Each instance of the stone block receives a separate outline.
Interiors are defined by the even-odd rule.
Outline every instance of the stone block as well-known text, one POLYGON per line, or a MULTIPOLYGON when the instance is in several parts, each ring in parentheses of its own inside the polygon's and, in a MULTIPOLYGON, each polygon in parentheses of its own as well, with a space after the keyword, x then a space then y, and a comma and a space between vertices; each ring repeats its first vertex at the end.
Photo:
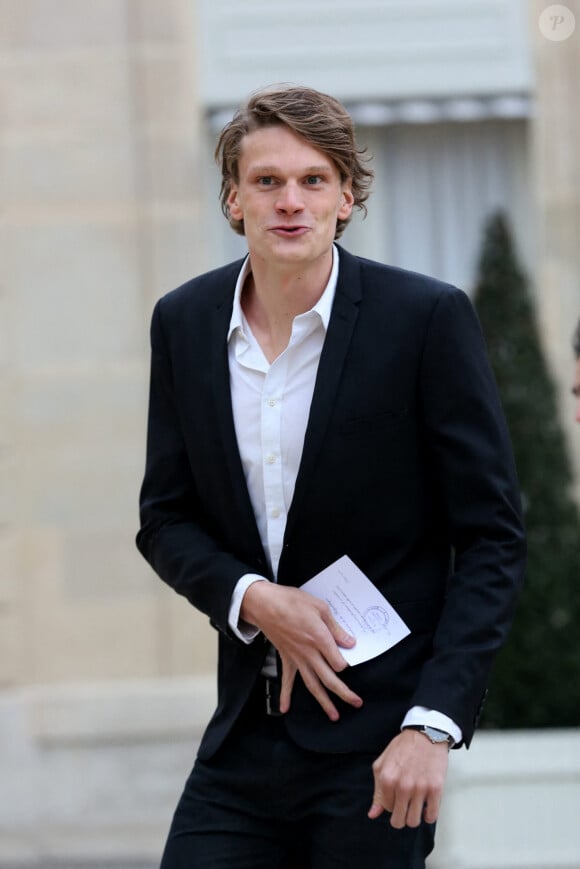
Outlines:
POLYGON ((0 765, 2 772, 0 779, 0 860, 5 859, 20 851, 21 855, 27 857, 34 857, 34 819, 36 815, 35 793, 38 786, 39 759, 31 731, 29 711, 22 692, 4 690, 0 695, 0 765), (12 837, 16 840, 21 840, 12 847, 10 841, 12 837))
POLYGON ((146 363, 66 370, 60 368, 32 373, 21 378, 13 415, 14 465, 8 477, 10 496, 5 505, 14 521, 23 526, 59 526, 64 533, 102 533, 125 536, 129 546, 137 527, 137 499, 144 467, 147 378, 146 363))
POLYGON ((178 213, 157 212, 153 217, 151 225, 152 248, 151 253, 151 271, 149 279, 149 313, 157 299, 165 293, 196 275, 200 274, 208 268, 209 237, 205 218, 195 207, 178 213))
POLYGON ((92 436, 97 443, 115 437, 121 443, 136 436, 141 440, 144 433, 142 428, 147 392, 148 364, 144 361, 111 362, 104 359, 100 365, 56 366, 34 369, 18 377, 18 387, 14 399, 14 424, 19 426, 18 440, 28 447, 35 441, 57 439, 61 444, 68 438, 92 436))
POLYGON ((30 662, 26 681, 35 683, 85 680, 89 682, 103 679, 142 678, 158 671, 158 645, 155 600, 113 601, 79 604, 62 596, 45 601, 42 611, 38 605, 30 608, 28 623, 32 631, 30 662))
MULTIPOLYGON (((16 450, 13 419, 8 416, 7 402, 4 406, 4 413, 0 412, 0 539, 9 534, 14 517, 14 495, 17 476, 16 459, 16 450)), ((0 402, 7 399, 7 391, 0 391, 0 402)))
POLYGON ((116 745, 195 738, 200 737, 216 704, 216 681, 214 677, 198 677, 110 681, 91 683, 73 683, 31 688, 26 695, 29 714, 27 726, 33 740, 45 750, 62 749, 69 745, 79 746, 116 745))
POLYGON ((85 529, 96 527, 106 530, 117 526, 121 521, 129 536, 137 523, 137 498, 140 474, 137 469, 132 473, 123 468, 119 453, 115 456, 101 452, 97 453, 89 449, 80 451, 78 446, 73 443, 71 448, 78 450, 72 455, 65 445, 62 449, 45 448, 37 452, 34 465, 30 462, 18 477, 18 489, 14 494, 14 520, 19 523, 31 523, 62 528, 64 533, 69 529, 85 529))
POLYGON ((190 67, 191 51, 179 52, 169 47, 162 50, 143 49, 135 58, 133 64, 133 72, 138 86, 134 92, 136 117, 138 122, 145 125, 151 130, 161 132, 174 129, 181 130, 184 136, 192 133, 199 122, 199 111, 190 67))
POLYGON ((139 148, 147 177, 148 194, 152 203, 161 203, 168 209, 173 208, 177 211, 200 201, 200 186, 203 187, 204 169, 200 165, 196 155, 197 149, 189 131, 173 131, 165 133, 158 132, 142 133, 139 148))
MULTIPOLYGON (((7 374, 10 357, 9 330, 9 311, 6 298, 6 289, 3 281, 0 285, 0 389, 3 394, 5 387, 5 379, 7 374)), ((0 257, 4 263, 6 260, 6 249, 2 233, 0 233, 0 257)), ((0 420, 5 412, 5 409, 0 409, 0 420)), ((0 167, 2 160, 2 150, 0 147, 0 167)), ((0 184, 0 196, 3 196, 3 188, 0 184)))
POLYGON ((3 64, 0 82, 0 99, 3 109, 3 124, 11 139, 49 134, 70 137, 80 130, 100 141, 114 131, 124 131, 128 137, 133 120, 131 111, 132 99, 129 58, 120 51, 108 53, 65 53, 54 56, 33 52, 29 55, 9 56, 3 64))
POLYGON ((65 537, 63 556, 63 594, 70 603, 85 604, 109 602, 115 606, 121 601, 135 601, 144 597, 152 598, 154 589, 145 570, 145 566, 134 544, 135 528, 109 529, 88 527, 70 532, 65 537))
POLYGON ((159 583, 159 617, 158 624, 160 665, 164 674, 176 677, 193 675, 200 677, 212 673, 211 680, 217 672, 217 648, 218 640, 216 630, 210 626, 207 616, 197 610, 183 597, 174 593, 168 586, 164 588, 161 580, 152 573, 152 581, 159 583))
POLYGON ((0 615, 3 607, 13 607, 16 605, 19 588, 18 587, 18 543, 17 534, 11 533, 10 529, 5 527, 0 533, 0 615))
POLYGON ((18 650, 18 634, 22 624, 18 612, 15 607, 0 605, 0 688, 16 684, 21 674, 18 650))
POLYGON ((133 202, 136 194, 133 145, 126 136, 112 134, 103 139, 79 134, 73 136, 72 131, 70 137, 43 136, 32 138, 6 140, 4 144, 0 164, 0 187, 6 209, 13 215, 18 214, 34 220, 35 213, 75 208, 84 213, 89 209, 111 210, 133 202))
POLYGON ((21 51, 44 51, 82 48, 87 49, 124 43, 126 38, 126 4, 117 0, 91 0, 90 4, 77 0, 53 0, 49 3, 44 0, 4 0, 0 6, 0 44, 3 48, 21 51))
POLYGON ((51 658, 52 646, 46 642, 45 629, 49 610, 58 593, 58 586, 62 572, 61 542, 60 535, 57 531, 22 525, 17 525, 16 564, 18 581, 20 625, 15 640, 15 661, 17 665, 17 684, 23 685, 36 680, 36 661, 38 657, 45 663, 51 658))
POLYGON ((121 534, 126 534, 130 541, 137 527, 137 499, 142 471, 141 463, 137 465, 129 447, 124 453, 119 451, 115 454, 87 449, 80 450, 72 438, 70 449, 77 450, 72 455, 68 448, 39 450, 35 457, 36 463, 28 465, 18 477, 18 489, 14 494, 14 521, 62 528, 63 532, 96 528, 107 534, 110 529, 121 528, 121 534), (125 454, 135 463, 126 468, 123 459, 125 454))
POLYGON ((108 363, 133 354, 143 346, 137 328, 140 313, 139 254, 137 230, 128 217, 94 222, 78 214, 61 222, 6 226, 7 258, 4 268, 9 289, 12 325, 13 365, 24 369, 45 366, 79 364, 98 361, 108 363))
MULTIPOLYGON (((26 625, 26 632, 19 630, 15 639, 16 651, 10 658, 18 664, 18 682, 24 684, 142 677, 159 671, 159 651, 156 587, 144 565, 133 551, 132 541, 127 539, 126 554, 117 553, 119 563, 102 564, 102 558, 80 567, 76 577, 66 573, 71 566, 67 556, 67 540, 64 534, 32 527, 22 528, 18 574, 26 578, 26 606, 20 613, 21 623, 26 625), (105 577, 109 593, 97 585, 107 569, 113 574, 105 577), (137 575, 143 577, 143 592, 137 593, 137 575)), ((94 553, 89 550, 86 557, 95 558, 94 553)))
POLYGON ((130 37, 132 42, 144 43, 155 45, 177 44, 182 43, 187 51, 194 51, 193 34, 195 26, 195 4, 187 0, 166 0, 161 4, 156 0, 127 0, 128 14, 130 25, 130 37))

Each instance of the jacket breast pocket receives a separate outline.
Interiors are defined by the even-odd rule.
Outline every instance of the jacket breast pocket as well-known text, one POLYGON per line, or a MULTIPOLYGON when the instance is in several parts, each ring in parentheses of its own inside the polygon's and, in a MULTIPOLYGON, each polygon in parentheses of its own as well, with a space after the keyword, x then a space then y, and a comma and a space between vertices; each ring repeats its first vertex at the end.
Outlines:
POLYGON ((347 437, 359 437, 367 435, 387 433, 391 431, 396 431, 404 427, 408 424, 410 417, 407 408, 399 411, 388 410, 375 414, 349 418, 344 421, 340 427, 341 434, 347 437))

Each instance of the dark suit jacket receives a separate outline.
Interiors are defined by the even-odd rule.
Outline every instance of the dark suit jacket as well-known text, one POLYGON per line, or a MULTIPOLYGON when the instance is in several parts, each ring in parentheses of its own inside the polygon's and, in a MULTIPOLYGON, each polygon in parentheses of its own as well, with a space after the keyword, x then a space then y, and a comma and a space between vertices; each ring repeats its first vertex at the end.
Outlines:
MULTIPOLYGON (((478 717, 492 660, 507 635, 524 569, 524 544, 519 493, 508 434, 476 317, 465 294, 451 286, 426 277, 352 256, 341 249, 339 278, 329 326, 320 361, 295 492, 289 512, 278 576, 279 584, 298 586, 345 553, 367 574, 409 625, 412 634, 389 651, 341 674, 365 702, 359 711, 339 702, 340 722, 330 722, 298 678, 286 724, 291 737, 304 747, 320 751, 381 751, 397 731, 408 708, 415 704, 439 710, 458 722, 468 745, 478 717)), ((156 305, 151 326, 152 360, 146 471, 141 493, 141 527, 137 539, 139 549, 160 577, 207 615, 219 632, 218 706, 202 741, 200 756, 210 756, 221 743, 245 703, 262 665, 267 645, 261 637, 247 647, 228 628, 228 610, 234 586, 244 573, 268 573, 237 447, 230 396, 226 337, 241 260, 194 279, 161 299, 156 305)))

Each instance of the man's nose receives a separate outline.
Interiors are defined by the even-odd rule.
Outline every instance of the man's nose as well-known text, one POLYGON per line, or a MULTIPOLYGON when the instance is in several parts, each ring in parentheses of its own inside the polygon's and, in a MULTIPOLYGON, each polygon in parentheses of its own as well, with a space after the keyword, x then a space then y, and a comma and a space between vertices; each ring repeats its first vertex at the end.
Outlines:
POLYGON ((276 205, 279 210, 288 213, 294 213, 303 209, 304 206, 300 188, 296 183, 287 183, 281 188, 276 205))

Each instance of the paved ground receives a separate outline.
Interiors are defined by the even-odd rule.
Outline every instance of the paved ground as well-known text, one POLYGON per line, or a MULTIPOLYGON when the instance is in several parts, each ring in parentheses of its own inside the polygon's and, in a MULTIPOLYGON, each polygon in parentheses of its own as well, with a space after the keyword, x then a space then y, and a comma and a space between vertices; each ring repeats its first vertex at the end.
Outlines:
POLYGON ((25 863, 0 863, 0 869, 158 869, 158 864, 151 863, 133 862, 72 862, 68 861, 62 862, 41 861, 43 862, 25 863))

